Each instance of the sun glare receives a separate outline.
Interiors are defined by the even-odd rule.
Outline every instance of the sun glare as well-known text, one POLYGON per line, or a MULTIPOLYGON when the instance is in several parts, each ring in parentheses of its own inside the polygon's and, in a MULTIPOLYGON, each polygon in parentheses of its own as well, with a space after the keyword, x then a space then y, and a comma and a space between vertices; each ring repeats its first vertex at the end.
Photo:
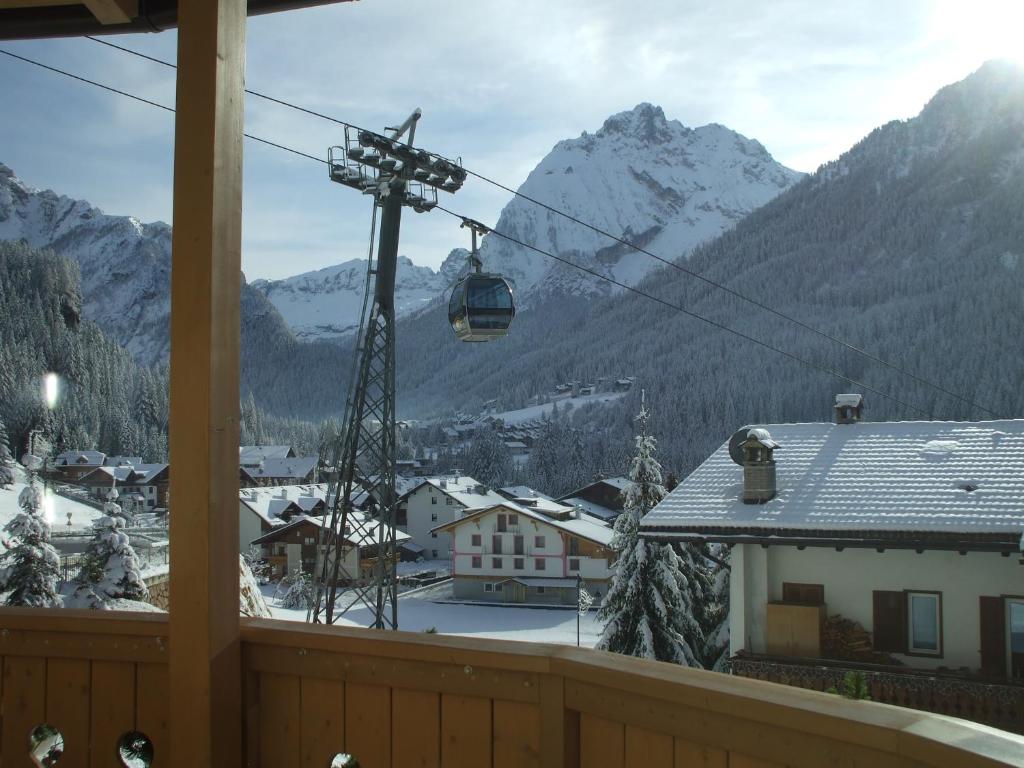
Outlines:
POLYGON ((949 53, 971 68, 991 59, 1007 59, 1024 65, 1024 38, 1021 33, 1024 28, 1024 2, 1020 0, 976 0, 969 2, 951 1, 937 3, 932 20, 933 39, 948 46, 949 53))
POLYGON ((44 401, 49 409, 55 408, 58 402, 60 385, 58 374, 50 372, 44 378, 44 401))

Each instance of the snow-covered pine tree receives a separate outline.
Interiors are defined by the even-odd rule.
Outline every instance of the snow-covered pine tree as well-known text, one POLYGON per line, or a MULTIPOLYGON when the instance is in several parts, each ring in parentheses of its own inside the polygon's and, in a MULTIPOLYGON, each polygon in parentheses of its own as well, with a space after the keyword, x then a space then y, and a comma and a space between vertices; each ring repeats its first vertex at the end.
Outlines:
POLYGON ((116 503, 117 491, 111 488, 104 506, 104 514, 95 523, 94 536, 85 554, 74 597, 78 603, 93 608, 102 608, 107 602, 117 599, 144 601, 149 599, 148 590, 143 580, 140 565, 130 542, 128 534, 124 531, 125 521, 120 505, 116 503))
POLYGON ((665 496, 660 465, 655 457, 657 440, 647 433, 649 414, 642 398, 638 417, 639 433, 635 437, 635 453, 630 466, 630 484, 625 492, 623 512, 616 521, 612 546, 617 553, 610 586, 598 616, 606 624, 597 648, 623 654, 699 667, 704 637, 690 594, 689 584, 682 572, 680 559, 671 546, 653 543, 639 537, 640 519, 665 496))
POLYGON ((296 568, 293 573, 283 579, 279 588, 285 588, 284 592, 280 599, 280 605, 285 608, 298 609, 307 609, 311 606, 315 596, 311 577, 300 568, 296 568))
POLYGON ((59 574, 59 557, 55 549, 49 543, 50 527, 43 515, 43 492, 36 483, 34 471, 29 471, 29 482, 19 494, 19 505, 22 510, 3 530, 13 538, 10 547, 0 558, 0 592, 8 592, 4 603, 9 606, 50 607, 61 607, 62 601, 57 590, 59 574))
POLYGON ((723 545, 718 550, 712 552, 717 561, 713 570, 711 581, 712 595, 712 609, 710 618, 714 621, 712 627, 707 631, 704 652, 704 668, 722 672, 726 671, 729 648, 729 594, 730 579, 729 552, 723 545))
POLYGON ((484 484, 493 487, 499 487, 511 480, 513 473, 513 462, 511 454, 497 430, 486 430, 473 439, 469 447, 466 459, 466 467, 472 477, 484 484))
POLYGON ((11 465, 12 457, 9 448, 9 437, 2 418, 0 418, 0 489, 6 488, 14 483, 14 474, 11 465))

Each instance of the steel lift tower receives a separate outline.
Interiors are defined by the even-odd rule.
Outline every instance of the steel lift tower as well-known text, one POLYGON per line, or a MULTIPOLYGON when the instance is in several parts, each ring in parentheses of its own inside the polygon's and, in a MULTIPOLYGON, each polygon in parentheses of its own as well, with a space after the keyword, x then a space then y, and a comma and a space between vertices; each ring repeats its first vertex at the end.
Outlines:
POLYGON ((364 301, 342 432, 332 451, 328 523, 321 528, 316 571, 315 602, 308 615, 309 622, 332 624, 349 610, 367 608, 372 618, 370 627, 392 629, 398 628, 395 465, 396 453, 395 398, 395 318, 394 295, 402 207, 425 213, 437 206, 437 189, 453 193, 461 187, 467 176, 460 164, 412 146, 421 112, 418 108, 399 127, 385 129, 389 136, 349 127, 345 129, 345 147, 330 147, 328 160, 330 179, 373 197, 373 213, 364 301), (360 565, 359 551, 375 550, 372 575, 367 579, 360 565), (366 494, 365 512, 353 508, 353 501, 366 494), (374 258, 373 245, 379 216, 378 250, 374 258))

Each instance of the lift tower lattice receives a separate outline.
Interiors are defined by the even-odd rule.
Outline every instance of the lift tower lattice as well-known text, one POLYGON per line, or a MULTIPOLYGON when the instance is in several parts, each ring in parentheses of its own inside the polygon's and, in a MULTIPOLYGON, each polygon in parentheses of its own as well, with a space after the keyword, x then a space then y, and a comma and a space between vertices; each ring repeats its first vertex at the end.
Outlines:
POLYGON ((467 177, 460 164, 412 146, 421 112, 417 109, 388 136, 346 126, 344 147, 330 147, 328 160, 330 179, 373 197, 373 216, 364 300, 342 432, 331 454, 331 481, 328 494, 329 520, 321 529, 315 577, 315 599, 307 617, 311 622, 332 624, 351 609, 368 608, 371 628, 398 628, 395 465, 396 453, 395 414, 395 318, 394 291, 402 207, 425 213, 437 206, 437 189, 455 193, 467 177), (373 550, 371 573, 363 573, 361 554, 373 550), (366 493, 364 511, 354 510, 353 501, 366 493), (372 250, 379 212, 379 240, 376 258, 372 250))

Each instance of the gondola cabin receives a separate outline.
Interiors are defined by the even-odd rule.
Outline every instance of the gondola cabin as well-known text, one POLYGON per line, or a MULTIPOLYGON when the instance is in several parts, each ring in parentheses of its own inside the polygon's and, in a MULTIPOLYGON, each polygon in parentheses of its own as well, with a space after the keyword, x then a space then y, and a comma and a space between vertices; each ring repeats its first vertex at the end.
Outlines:
POLYGON ((472 273, 460 280, 453 288, 449 304, 449 321, 457 337, 464 342, 486 342, 506 336, 515 315, 513 292, 507 280, 498 275, 482 273, 472 273))

